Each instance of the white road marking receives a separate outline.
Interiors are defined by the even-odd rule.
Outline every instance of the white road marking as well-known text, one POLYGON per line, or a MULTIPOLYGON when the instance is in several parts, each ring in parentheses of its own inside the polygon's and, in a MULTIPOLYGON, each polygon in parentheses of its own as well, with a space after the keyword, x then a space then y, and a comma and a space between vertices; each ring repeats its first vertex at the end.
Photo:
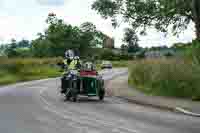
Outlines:
POLYGON ((176 110, 183 113, 191 116, 200 117, 200 114, 195 113, 191 112, 179 107, 175 108, 175 110, 176 110))

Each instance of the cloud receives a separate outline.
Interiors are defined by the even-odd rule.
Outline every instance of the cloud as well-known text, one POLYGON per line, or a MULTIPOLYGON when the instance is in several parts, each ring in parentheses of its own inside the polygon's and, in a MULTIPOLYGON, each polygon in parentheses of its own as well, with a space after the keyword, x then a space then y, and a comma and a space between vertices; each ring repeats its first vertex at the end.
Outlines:
POLYGON ((63 6, 65 4, 65 0, 37 0, 37 1, 40 5, 51 6, 63 6))
POLYGON ((0 7, 5 1, 4 0, 0 0, 0 7))
MULTIPOLYGON (((110 36, 115 38, 115 43, 118 48, 123 43, 121 40, 123 37, 124 30, 122 30, 128 26, 123 24, 120 28, 113 29, 110 20, 105 20, 100 17, 94 10, 91 10, 91 4, 96 0, 0 0, 0 41, 8 42, 12 37, 18 40, 23 38, 33 40, 38 32, 43 32, 47 25, 46 26, 45 20, 49 12, 55 12, 59 18, 63 18, 67 24, 68 23, 78 26, 85 21, 89 21, 95 24, 99 30, 110 36)), ((194 28, 193 24, 192 26, 188 26, 188 30, 187 30, 178 37, 175 37, 170 35, 164 38, 163 34, 151 29, 148 29, 148 36, 140 36, 140 40, 139 44, 144 47, 166 45, 170 46, 175 42, 186 42, 191 41, 194 37, 194 28)))

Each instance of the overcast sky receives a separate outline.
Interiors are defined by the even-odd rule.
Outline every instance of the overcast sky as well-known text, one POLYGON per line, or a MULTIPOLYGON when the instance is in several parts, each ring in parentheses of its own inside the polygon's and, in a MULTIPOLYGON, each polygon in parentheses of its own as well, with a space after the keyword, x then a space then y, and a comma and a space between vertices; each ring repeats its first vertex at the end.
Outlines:
MULTIPOLYGON (((12 38, 19 40, 23 38, 31 40, 35 38, 38 32, 42 32, 46 27, 45 20, 47 17, 48 13, 53 12, 57 14, 57 16, 63 18, 67 24, 68 23, 78 26, 84 22, 89 21, 95 24, 99 30, 110 36, 115 38, 115 44, 118 48, 122 44, 121 40, 123 37, 123 28, 125 28, 125 25, 117 29, 113 29, 109 20, 105 20, 100 17, 95 11, 91 10, 91 5, 94 0, 0 0, 0 42, 8 42, 12 38)), ((177 38, 170 35, 166 37, 162 34, 155 31, 149 28, 147 36, 140 37, 140 45, 144 47, 149 46, 155 46, 166 45, 170 46, 172 44, 176 42, 186 42, 191 41, 194 37, 194 28, 192 24, 191 24, 188 29, 177 38)))

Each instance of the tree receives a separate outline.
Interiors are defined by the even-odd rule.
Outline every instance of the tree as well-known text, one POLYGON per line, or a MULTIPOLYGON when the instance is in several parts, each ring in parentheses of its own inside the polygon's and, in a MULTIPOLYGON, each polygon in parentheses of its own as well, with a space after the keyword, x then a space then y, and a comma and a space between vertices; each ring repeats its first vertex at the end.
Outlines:
POLYGON ((113 22, 117 23, 117 20, 118 16, 122 16, 124 22, 128 22, 132 27, 135 31, 142 33, 140 34, 145 34, 147 28, 149 27, 153 27, 162 32, 167 33, 169 28, 170 28, 175 35, 184 30, 185 30, 190 22, 194 22, 195 23, 197 39, 200 40, 200 1, 198 0, 97 0, 92 4, 92 9, 96 10, 102 17, 107 18, 112 18, 113 22))
POLYGON ((95 35, 96 31, 97 33, 96 27, 95 25, 89 22, 84 22, 86 23, 81 24, 80 28, 81 32, 81 37, 82 45, 80 46, 84 46, 86 49, 90 46, 92 47, 95 46, 97 45, 94 43, 95 35))
POLYGON ((50 13, 46 21, 48 25, 48 27, 45 31, 43 35, 43 33, 39 33, 38 35, 39 37, 35 40, 32 43, 32 50, 35 56, 43 57, 48 56, 52 57, 55 56, 63 56, 66 49, 79 49, 80 47, 80 30, 78 27, 68 24, 64 23, 64 20, 57 18, 56 14, 50 13))
POLYGON ((85 22, 81 24, 80 29, 84 32, 89 32, 93 33, 97 32, 96 26, 92 23, 90 22, 85 22))
POLYGON ((98 31, 96 27, 93 23, 89 22, 84 22, 86 23, 81 24, 80 28, 82 32, 82 36, 85 37, 86 41, 89 41, 87 42, 86 43, 90 42, 89 43, 89 45, 92 47, 96 47, 101 46, 103 45, 103 41, 105 36, 101 31, 98 31))
POLYGON ((127 45, 123 44, 122 43, 121 48, 122 53, 127 53, 128 51, 127 45))
POLYGON ((138 37, 136 33, 133 29, 127 28, 126 27, 123 41, 126 43, 127 43, 128 48, 128 52, 130 53, 134 53, 138 51, 139 49, 138 41, 139 41, 138 37))
POLYGON ((198 0, 192 0, 192 10, 193 16, 191 18, 195 24, 196 32, 197 39, 200 40, 200 1, 198 0))
POLYGON ((5 56, 5 50, 7 49, 7 45, 3 44, 0 44, 0 56, 5 56))
POLYGON ((101 54, 100 56, 102 57, 99 57, 103 60, 113 60, 116 56, 113 52, 113 51, 109 49, 105 49, 101 54))
POLYGON ((28 40, 23 40, 25 39, 22 40, 17 43, 17 47, 22 48, 26 48, 30 47, 31 44, 30 43, 28 40))
POLYGON ((17 43, 15 39, 11 39, 11 43, 7 44, 8 45, 5 51, 5 54, 9 57, 16 57, 17 55, 16 49, 17 47, 17 43))
POLYGON ((89 48, 93 48, 98 46, 99 45, 103 45, 100 43, 104 41, 101 38, 102 33, 101 32, 97 30, 95 25, 89 22, 87 22, 83 23, 80 27, 70 25, 65 23, 64 20, 58 18, 55 13, 50 13, 46 21, 48 25, 48 27, 45 31, 44 33, 38 33, 38 38, 34 40, 33 40, 32 44, 32 48, 31 48, 35 56, 39 57, 43 57, 47 56, 51 57, 56 56, 63 56, 66 49, 73 49, 77 51, 80 51, 81 55, 81 56, 87 53, 87 51, 90 51, 89 48))
POLYGON ((38 39, 33 40, 32 43, 31 51, 34 56, 37 57, 49 57, 54 56, 54 52, 53 54, 52 51, 50 49, 51 45, 52 46, 51 42, 45 39, 38 38, 38 39))

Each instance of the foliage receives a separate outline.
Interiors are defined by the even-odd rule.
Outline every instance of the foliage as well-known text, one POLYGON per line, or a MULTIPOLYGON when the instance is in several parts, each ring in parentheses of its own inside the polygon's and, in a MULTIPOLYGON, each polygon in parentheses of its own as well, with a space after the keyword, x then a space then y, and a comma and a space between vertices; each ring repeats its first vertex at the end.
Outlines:
POLYGON ((122 53, 118 54, 113 51, 114 50, 106 49, 102 49, 102 50, 99 54, 99 58, 97 59, 104 60, 117 61, 124 60, 128 60, 133 59, 133 56, 128 54, 129 53, 124 53, 120 54, 122 53))
POLYGON ((117 68, 124 67, 128 67, 129 61, 127 60, 119 60, 117 61, 113 61, 111 62, 113 67, 117 68))
POLYGON ((14 39, 13 40, 12 38, 11 43, 1 45, 0 50, 1 51, 3 56, 14 57, 28 57, 32 56, 30 49, 31 44, 28 40, 24 40, 24 39, 18 42, 14 39))
POLYGON ((5 56, 5 51, 7 47, 6 45, 2 44, 0 44, 0 56, 5 56))
POLYGON ((31 45, 30 41, 23 39, 16 44, 18 48, 30 48, 31 46, 31 45))
POLYGON ((135 31, 133 29, 127 28, 125 30, 124 39, 123 40, 126 44, 127 42, 127 47, 128 53, 135 53, 139 51, 140 49, 138 43, 139 40, 137 35, 135 31))
POLYGON ((122 43, 121 48, 122 53, 127 53, 128 52, 128 48, 127 45, 123 44, 122 43))
POLYGON ((185 30, 190 22, 194 22, 196 26, 197 38, 200 38, 200 21, 199 23, 200 17, 200 1, 198 0, 97 0, 92 4, 92 9, 96 10, 103 18, 111 18, 114 25, 115 27, 117 24, 119 16, 122 17, 124 22, 128 22, 132 27, 133 30, 138 31, 142 34, 145 34, 146 29, 149 27, 153 27, 162 32, 167 33, 169 28, 171 29, 174 34, 177 34, 182 31, 185 30))
POLYGON ((142 91, 149 94, 166 96, 181 97, 187 98, 196 99, 200 98, 200 90, 199 88, 200 84, 199 79, 200 81, 200 70, 198 65, 195 65, 188 61, 177 59, 158 59, 156 60, 148 60, 136 61, 132 63, 129 69, 130 73, 129 74, 129 83, 134 86, 141 91, 142 91))
POLYGON ((166 46, 160 46, 154 47, 154 46, 150 48, 147 50, 154 51, 158 51, 167 50, 169 48, 166 46))
POLYGON ((169 52, 168 52, 163 56, 168 57, 173 57, 173 54, 169 52))
POLYGON ((145 57, 146 50, 142 50, 136 53, 136 58, 139 59, 144 59, 145 57))
POLYGON ((196 40, 194 40, 190 45, 186 45, 188 46, 184 49, 185 55, 185 57, 190 59, 191 61, 192 59, 193 64, 200 65, 200 41, 196 40))
POLYGON ((32 42, 32 49, 35 57, 52 57, 63 56, 64 53, 66 49, 74 49, 78 51, 80 51, 81 55, 82 56, 88 53, 88 49, 91 48, 96 47, 103 44, 103 34, 99 31, 96 29, 95 25, 89 22, 82 23, 80 27, 73 26, 69 24, 64 23, 64 20, 57 18, 55 14, 49 14, 49 15, 46 21, 49 26, 48 27, 44 34, 39 34, 38 38, 32 42))
POLYGON ((17 45, 16 40, 12 39, 10 45, 9 43, 5 51, 5 52, 8 57, 13 57, 17 56, 17 52, 16 51, 17 45))
POLYGON ((49 13, 48 18, 47 17, 46 22, 48 26, 44 33, 38 33, 38 37, 34 40, 30 41, 26 40, 22 40, 18 42, 16 40, 12 39, 11 43, 5 44, 6 48, 0 48, 1 53, 3 53, 10 58, 23 57, 55 57, 64 56, 66 49, 72 49, 81 53, 81 56, 85 56, 89 53, 92 53, 92 51, 87 50, 91 48, 101 47, 103 44, 103 42, 105 35, 101 32, 97 30, 95 25, 89 22, 82 23, 80 27, 70 25, 65 23, 64 20, 58 18, 54 13, 49 13))
POLYGON ((113 50, 105 49, 100 56, 102 56, 99 58, 106 60, 112 60, 113 59, 115 55, 112 51, 113 50))

